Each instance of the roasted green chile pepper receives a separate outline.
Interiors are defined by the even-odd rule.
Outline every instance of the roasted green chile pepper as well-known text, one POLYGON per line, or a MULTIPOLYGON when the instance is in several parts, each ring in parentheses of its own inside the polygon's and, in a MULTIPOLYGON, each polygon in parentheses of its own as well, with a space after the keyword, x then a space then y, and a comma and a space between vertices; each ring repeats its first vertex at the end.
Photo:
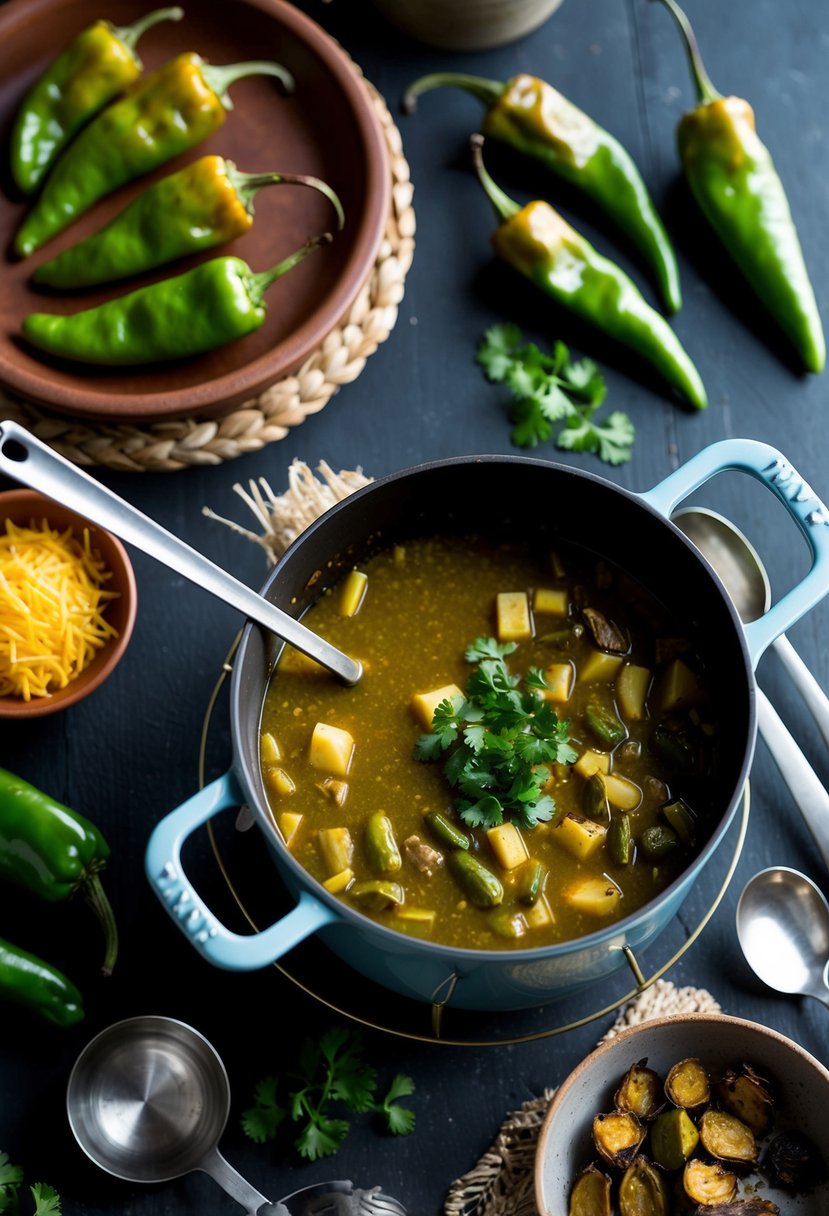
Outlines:
POLYGON ((23 195, 33 194, 62 150, 85 123, 137 79, 143 67, 135 47, 147 29, 165 20, 179 21, 184 14, 180 6, 154 10, 127 27, 117 27, 103 18, 81 31, 51 63, 28 92, 18 111, 11 139, 11 167, 14 180, 23 195))
POLYGON ((269 271, 254 273, 244 260, 231 256, 215 257, 179 275, 137 289, 98 306, 68 315, 33 313, 24 318, 22 332, 34 346, 54 356, 73 361, 110 366, 135 366, 174 360, 208 352, 257 330, 265 320, 264 292, 310 252, 333 239, 327 233, 308 242, 269 271))
POLYGON ((824 332, 787 196, 768 149, 756 134, 753 109, 744 98, 722 96, 712 84, 704 68, 690 22, 674 0, 663 0, 681 28, 699 98, 698 107, 684 114, 677 128, 678 149, 684 172, 697 204, 755 293, 788 338, 806 370, 817 373, 825 367, 826 352, 824 332))
POLYGON ((541 162, 548 169, 584 193, 605 212, 639 252, 653 274, 667 309, 675 313, 682 304, 676 255, 636 163, 620 142, 548 83, 525 72, 503 83, 460 73, 442 72, 422 77, 411 85, 404 96, 404 108, 411 111, 419 94, 436 87, 459 86, 477 97, 487 107, 480 131, 541 162))
POLYGON ((15 1003, 58 1026, 70 1026, 84 1018, 83 1002, 80 992, 61 972, 36 956, 0 938, 0 1000, 15 1003))
POLYGON ((202 142, 222 125, 231 102, 226 90, 239 78, 260 73, 277 77, 288 91, 293 88, 293 78, 279 63, 257 61, 227 65, 208 65, 195 53, 182 53, 138 80, 123 96, 102 110, 79 134, 58 160, 41 193, 15 235, 14 250, 19 256, 29 256, 72 223, 99 200, 126 183, 152 171, 202 142))
POLYGON ((118 937, 114 915, 99 877, 110 853, 109 847, 99 830, 88 820, 5 769, 0 768, 0 878, 8 880, 48 902, 60 902, 76 894, 82 897, 95 912, 105 935, 104 975, 111 973, 117 957, 118 937))
POLYGON ((699 373, 666 320, 647 303, 631 279, 615 263, 600 254, 547 203, 537 199, 522 207, 499 188, 484 168, 482 156, 483 136, 477 135, 471 138, 477 173, 500 221, 491 240, 498 255, 580 319, 584 320, 647 360, 661 374, 662 378, 698 409, 707 406, 707 396, 699 373))
POLYGON ((31 278, 37 283, 60 289, 74 289, 127 278, 237 238, 249 230, 253 223, 253 198, 259 189, 274 184, 304 185, 324 193, 335 209, 340 229, 344 222, 342 207, 333 189, 318 178, 277 173, 241 173, 232 162, 218 155, 207 155, 156 182, 129 204, 107 226, 38 267, 31 278))

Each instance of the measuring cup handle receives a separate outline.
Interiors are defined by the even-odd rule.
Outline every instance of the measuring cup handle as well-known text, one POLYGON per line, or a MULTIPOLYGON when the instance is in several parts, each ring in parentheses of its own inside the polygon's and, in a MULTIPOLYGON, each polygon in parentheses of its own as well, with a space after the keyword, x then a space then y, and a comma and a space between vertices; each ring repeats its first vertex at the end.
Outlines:
POLYGON ((733 439, 710 444, 649 491, 639 496, 667 519, 678 503, 717 473, 731 469, 748 473, 769 488, 784 505, 804 536, 811 551, 812 562, 808 573, 759 619, 743 626, 753 667, 771 643, 826 595, 829 590, 829 512, 823 502, 783 455, 771 445, 751 439, 733 439))
POLYGON ((181 850, 187 838, 222 810, 243 802, 241 791, 233 772, 227 772, 171 812, 157 825, 150 836, 145 855, 145 872, 150 884, 170 916, 196 949, 212 964, 228 970, 246 971, 259 969, 273 962, 324 925, 336 919, 336 914, 308 892, 303 892, 295 908, 267 929, 252 935, 237 935, 223 926, 198 896, 185 875, 181 861, 181 850))

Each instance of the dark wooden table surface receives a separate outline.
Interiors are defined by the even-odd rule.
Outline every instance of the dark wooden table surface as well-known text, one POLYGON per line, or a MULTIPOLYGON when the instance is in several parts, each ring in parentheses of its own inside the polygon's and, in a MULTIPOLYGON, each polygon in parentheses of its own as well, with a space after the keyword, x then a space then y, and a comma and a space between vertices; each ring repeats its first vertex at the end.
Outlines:
MULTIPOLYGON (((826 499, 827 380, 798 374, 776 334, 696 216, 679 173, 673 131, 693 95, 685 55, 668 13, 647 0, 570 0, 537 32, 497 50, 468 54, 432 50, 393 30, 363 2, 302 5, 343 44, 395 112, 413 179, 418 243, 396 326, 355 381, 283 441, 229 464, 170 473, 122 474, 98 470, 99 479, 254 587, 267 575, 262 551, 201 514, 203 505, 249 524, 232 483, 262 476, 281 491, 293 458, 380 475, 431 457, 512 450, 504 393, 485 381, 474 356, 485 328, 512 320, 539 344, 563 338, 579 353, 595 353, 608 382, 607 406, 627 410, 638 429, 633 460, 617 470, 549 446, 539 453, 644 491, 710 442, 739 435, 769 441, 826 499), (547 78, 624 141, 641 166, 678 249, 685 301, 674 328, 699 366, 711 396, 706 413, 687 413, 632 361, 611 353, 493 260, 489 244, 492 214, 470 169, 467 142, 481 115, 477 101, 450 89, 424 98, 415 116, 400 115, 397 104, 408 81, 435 69, 456 69, 502 80, 524 69, 547 78)), ((66 1216, 151 1215, 191 1210, 232 1211, 234 1204, 200 1173, 149 1188, 115 1181, 86 1161, 69 1133, 64 1094, 73 1059, 91 1036, 114 1020, 152 1011, 188 1021, 208 1036, 226 1062, 234 1098, 222 1151, 261 1190, 273 1197, 333 1176, 384 1187, 421 1215, 440 1213, 449 1187, 487 1149, 506 1113, 561 1081, 607 1030, 612 1013, 562 1033, 559 1029, 623 997, 633 982, 627 975, 576 1002, 502 1016, 447 1014, 447 1044, 432 1040, 428 1007, 406 1008, 308 949, 309 959, 245 976, 221 972, 202 962, 172 925, 144 880, 143 853, 152 825, 197 788, 199 750, 210 697, 240 623, 232 611, 140 553, 133 553, 140 603, 135 635, 121 667, 93 697, 62 715, 0 727, 0 761, 100 824, 113 848, 107 883, 121 928, 121 958, 109 982, 95 976, 98 939, 82 907, 59 913, 6 891, 0 893, 3 930, 62 965, 86 991, 87 1020, 68 1031, 48 1029, 10 1007, 0 1010, 0 1146, 31 1180, 46 1179, 62 1193, 66 1216), (312 1164, 245 1139, 238 1120, 259 1077, 288 1067, 304 1037, 332 1025, 362 1022, 368 1056, 384 1082, 400 1070, 414 1077, 417 1129, 407 1140, 387 1137, 366 1118, 357 1118, 338 1156, 312 1164)), ((829 77, 825 69, 829 16, 822 1, 733 0, 727 5, 687 0, 711 76, 720 88, 748 98, 786 186, 820 305, 829 319, 829 77)), ((727 1011, 777 1027, 829 1064, 828 1014, 817 1002, 776 996, 752 978, 734 933, 736 899, 749 876, 774 862, 792 865, 829 886, 802 820, 761 739, 751 771, 751 820, 736 872, 710 923, 666 974, 675 984, 707 987, 727 1011)), ((761 551, 777 596, 803 574, 807 556, 783 510, 753 480, 734 474, 718 479, 695 497, 737 519, 761 551)), ((245 922, 217 861, 252 902, 266 899, 277 878, 234 834, 230 814, 211 840, 201 832, 188 861, 204 894, 241 932, 245 922)), ((717 896, 737 841, 733 828, 675 920, 640 962, 649 976, 680 951, 717 896)), ((757 676, 822 779, 829 782, 829 761, 813 721, 773 655, 760 661, 757 676)), ((788 634, 822 685, 829 687, 829 605, 821 603, 788 634)), ((652 300, 650 283, 604 226, 562 194, 561 210, 602 249, 628 268, 652 300)), ((207 735, 207 775, 222 773, 231 754, 221 691, 207 735)), ((501 179, 522 202, 542 189, 540 178, 499 157, 501 179)), ((217 22, 233 21, 233 5, 213 3, 217 22)))

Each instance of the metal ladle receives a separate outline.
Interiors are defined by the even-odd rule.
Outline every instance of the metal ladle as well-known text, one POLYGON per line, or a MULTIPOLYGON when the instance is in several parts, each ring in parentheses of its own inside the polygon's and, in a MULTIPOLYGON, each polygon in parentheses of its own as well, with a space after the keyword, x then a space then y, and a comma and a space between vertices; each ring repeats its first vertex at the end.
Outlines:
POLYGON ((81 470, 13 421, 1 421, 0 426, 0 471, 50 498, 131 544, 223 601, 337 675, 347 684, 357 684, 362 674, 361 665, 169 532, 81 470))
POLYGON ((395 1199, 374 1190, 359 1190, 346 1181, 315 1184, 274 1203, 259 1192, 226 1161, 217 1148, 230 1111, 230 1085, 222 1060, 206 1038, 189 1025, 172 1018, 151 1015, 129 1018, 111 1025, 94 1037, 80 1053, 71 1072, 67 1089, 67 1112, 72 1133, 87 1156, 109 1174, 127 1181, 145 1183, 168 1181, 196 1171, 205 1172, 252 1216, 407 1216, 404 1207, 395 1199))
MULTIPOLYGON (((692 507, 676 511, 671 520, 688 536, 719 575, 743 623, 758 619, 771 605, 771 591, 767 574, 755 550, 735 525, 720 515, 705 508, 692 507)), ((763 691, 757 687, 757 704, 759 729, 812 835, 826 866, 829 871, 829 795, 796 742, 763 691)), ((829 700, 785 636, 781 636, 772 644, 785 662, 829 744, 829 700)))
POLYGON ((738 937, 746 960, 760 979, 770 987, 782 993, 812 996, 829 1007, 829 903, 814 883, 798 871, 784 867, 775 867, 758 872, 746 885, 738 902, 736 917, 738 937))

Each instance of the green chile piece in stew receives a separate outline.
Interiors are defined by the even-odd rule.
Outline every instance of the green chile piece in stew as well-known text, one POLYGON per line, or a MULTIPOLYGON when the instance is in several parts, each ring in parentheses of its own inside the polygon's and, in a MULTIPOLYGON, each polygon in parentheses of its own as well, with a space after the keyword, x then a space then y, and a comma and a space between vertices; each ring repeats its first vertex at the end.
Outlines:
MULTIPOLYGON (((385 926, 453 947, 505 950, 535 948, 577 938, 630 914, 658 895, 685 868, 706 835, 705 806, 697 792, 715 757, 717 696, 709 695, 693 710, 659 708, 650 689, 666 687, 659 673, 680 652, 703 686, 709 678, 689 635, 652 595, 616 568, 577 548, 555 543, 562 560, 554 565, 549 550, 471 536, 446 535, 401 542, 360 563, 369 583, 358 614, 342 616, 338 583, 323 591, 305 619, 319 634, 365 662, 365 677, 350 689, 287 647, 269 682, 262 714, 261 735, 275 737, 297 792, 290 800, 265 781, 273 815, 298 863, 338 898, 385 926), (504 820, 503 827, 517 826, 527 848, 517 863, 498 854, 487 828, 488 789, 475 789, 445 765, 454 752, 435 738, 437 764, 414 760, 414 747, 442 701, 446 722, 462 707, 471 673, 486 694, 486 681, 504 667, 525 707, 558 718, 576 760, 539 764, 533 774, 549 821, 504 820), (497 637, 496 596, 522 592, 530 604, 559 601, 566 604, 567 618, 535 614, 530 633, 513 644, 497 637), (319 721, 354 741, 347 775, 309 761, 310 742, 319 721), (624 656, 600 652, 582 613, 591 607, 622 629, 628 649, 624 656), (697 814, 694 845, 684 844, 661 809, 681 799, 697 814), (617 682, 631 665, 654 673, 643 704, 621 693, 617 682), (563 819, 575 826, 600 783, 590 778, 601 771, 606 796, 594 804, 599 832, 560 831, 563 819), (588 724, 587 706, 604 706, 621 742, 601 744, 588 724), (565 685, 527 678, 562 664, 560 632, 566 633, 565 660, 572 675, 565 685), (643 847, 656 830, 671 846, 658 858, 643 847), (466 655, 476 645, 475 671, 466 655), (630 848, 623 839, 626 825, 632 830, 630 848)), ((518 729, 509 747, 527 747, 532 770, 536 736, 518 729)), ((471 735, 496 753, 500 743, 491 727, 471 735)))

